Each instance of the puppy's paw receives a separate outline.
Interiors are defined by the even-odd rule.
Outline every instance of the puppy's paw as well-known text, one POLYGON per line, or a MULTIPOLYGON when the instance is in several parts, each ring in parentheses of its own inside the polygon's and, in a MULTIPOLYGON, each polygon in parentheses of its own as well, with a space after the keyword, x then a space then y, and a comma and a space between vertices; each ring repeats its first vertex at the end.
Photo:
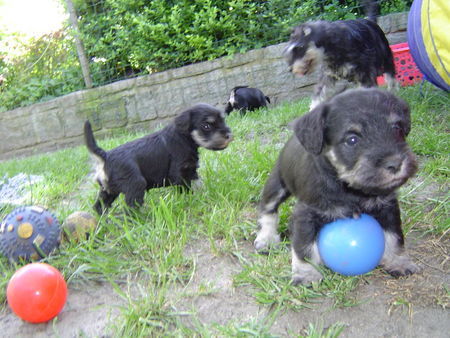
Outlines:
POLYGON ((420 267, 412 261, 410 257, 405 255, 399 255, 394 258, 388 262, 383 262, 382 266, 388 273, 394 277, 397 277, 409 275, 422 271, 420 267))
POLYGON ((295 285, 308 285, 314 282, 319 282, 321 281, 323 277, 321 273, 315 269, 312 269, 308 271, 304 271, 300 273, 294 273, 292 277, 292 284, 295 285))
POLYGON ((321 281, 323 277, 321 273, 311 264, 299 258, 293 248, 292 250, 292 284, 296 285, 300 284, 307 285, 312 283, 321 281))
POLYGON ((192 181, 191 182, 191 189, 194 191, 198 191, 203 189, 205 185, 202 179, 200 178, 199 178, 192 181))
POLYGON ((256 238, 254 242, 254 246, 256 250, 260 253, 266 253, 269 249, 271 247, 277 246, 280 242, 280 236, 277 232, 267 231, 261 231, 263 230, 259 231, 256 238))

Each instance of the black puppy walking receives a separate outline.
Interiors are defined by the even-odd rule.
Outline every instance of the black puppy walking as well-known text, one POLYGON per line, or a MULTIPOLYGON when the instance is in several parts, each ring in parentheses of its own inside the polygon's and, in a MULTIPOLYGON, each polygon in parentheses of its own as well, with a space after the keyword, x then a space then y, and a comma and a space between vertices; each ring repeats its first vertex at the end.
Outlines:
POLYGON ((372 87, 377 86, 377 77, 384 74, 389 88, 395 88, 395 67, 392 52, 383 31, 376 23, 376 18, 378 11, 376 1, 363 1, 369 20, 361 19, 330 22, 324 21, 313 21, 302 24, 294 28, 287 46, 284 52, 291 72, 300 76, 309 74, 317 68, 321 71, 318 83, 315 87, 311 105, 311 109, 333 95, 333 91, 329 92, 338 80, 346 80, 364 87, 372 87))
POLYGON ((407 104, 390 93, 376 89, 355 89, 341 93, 328 102, 321 104, 309 113, 297 120, 295 124, 295 134, 285 145, 271 174, 264 188, 260 208, 259 224, 260 228, 254 244, 257 251, 264 251, 281 240, 277 232, 278 222, 278 206, 292 194, 298 199, 290 223, 290 228, 292 247, 292 270, 294 283, 308 283, 320 280, 322 275, 308 260, 314 264, 322 264, 317 245, 317 236, 322 226, 339 218, 358 217, 363 212, 376 218, 383 228, 385 236, 385 251, 381 261, 382 267, 391 275, 405 275, 415 273, 419 269, 403 251, 404 239, 401 227, 400 211, 395 191, 411 177, 417 170, 416 160, 405 139, 410 130, 410 114, 407 104))
POLYGON ((252 111, 259 108, 267 106, 267 103, 271 103, 269 97, 264 95, 264 94, 260 89, 256 88, 250 88, 247 86, 237 86, 232 89, 230 96, 225 108, 225 113, 230 114, 234 110, 239 110, 243 114, 247 111, 252 111))
POLYGON ((99 195, 94 207, 99 214, 103 213, 103 208, 109 208, 120 193, 125 194, 125 199, 128 206, 133 207, 141 205, 146 191, 152 188, 174 185, 190 188, 191 181, 198 179, 197 171, 199 158, 198 148, 202 147, 212 150, 221 150, 226 148, 232 139, 231 131, 225 123, 223 113, 212 106, 205 104, 198 104, 180 114, 174 121, 163 129, 154 133, 122 145, 110 151, 106 151, 97 146, 89 121, 85 122, 84 130, 86 146, 97 162, 96 173, 96 179, 101 188, 99 195))

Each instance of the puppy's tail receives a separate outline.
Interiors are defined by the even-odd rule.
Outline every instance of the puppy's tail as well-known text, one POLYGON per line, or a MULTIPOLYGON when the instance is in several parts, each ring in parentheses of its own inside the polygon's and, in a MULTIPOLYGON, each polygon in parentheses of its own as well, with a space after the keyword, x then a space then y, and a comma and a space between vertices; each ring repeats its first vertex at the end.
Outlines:
POLYGON ((376 23, 377 23, 377 17, 379 16, 380 12, 380 6, 377 0, 361 0, 361 2, 364 12, 367 17, 367 19, 376 23))
POLYGON ((92 129, 92 127, 89 121, 87 120, 84 125, 84 136, 86 147, 88 148, 89 152, 96 156, 100 159, 104 161, 106 160, 106 151, 99 147, 96 142, 92 129))

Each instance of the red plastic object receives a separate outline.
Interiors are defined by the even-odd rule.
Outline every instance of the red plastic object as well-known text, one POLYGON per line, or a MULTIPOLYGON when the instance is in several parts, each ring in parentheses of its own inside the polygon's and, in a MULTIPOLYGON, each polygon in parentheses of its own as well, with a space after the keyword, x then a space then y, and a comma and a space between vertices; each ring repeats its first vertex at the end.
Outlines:
POLYGON ((7 286, 7 300, 10 307, 16 315, 26 321, 33 323, 40 323, 49 321, 57 315, 61 311, 65 304, 67 297, 67 285, 62 275, 56 268, 44 263, 32 263, 22 267, 14 273, 7 286))
MULTIPOLYGON (((423 75, 415 63, 412 56, 410 52, 409 46, 407 42, 403 43, 397 44, 390 46, 393 54, 395 67, 396 71, 396 78, 401 86, 405 86, 412 85, 418 82, 422 81, 423 75)), ((384 77, 380 75, 377 79, 378 86, 381 86, 385 84, 384 77)))

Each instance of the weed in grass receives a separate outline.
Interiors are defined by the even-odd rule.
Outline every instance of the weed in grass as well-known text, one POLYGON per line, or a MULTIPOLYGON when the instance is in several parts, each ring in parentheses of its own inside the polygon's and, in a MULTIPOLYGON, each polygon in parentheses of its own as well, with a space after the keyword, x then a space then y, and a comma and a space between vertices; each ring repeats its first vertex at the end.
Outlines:
POLYGON ((307 328, 303 330, 303 334, 298 336, 304 338, 334 338, 339 337, 344 330, 346 325, 340 323, 336 323, 332 325, 327 328, 324 328, 322 323, 314 324, 310 323, 307 328))
POLYGON ((270 329, 273 322, 272 318, 266 319, 261 320, 253 319, 243 323, 232 322, 227 325, 214 325, 214 329, 217 335, 227 337, 254 337, 269 338, 278 337, 270 334, 270 329))
POLYGON ((425 234, 443 235, 449 230, 450 226, 449 193, 449 187, 447 183, 436 180, 435 176, 429 175, 421 175, 410 184, 400 191, 400 202, 403 206, 402 211, 405 231, 408 232, 413 229, 420 230, 425 234))
POLYGON ((149 283, 144 286, 138 283, 137 285, 133 283, 135 286, 135 290, 128 289, 127 292, 120 292, 127 301, 125 306, 121 307, 122 317, 123 321, 119 322, 115 324, 113 330, 117 336, 128 337, 169 336, 167 335, 179 336, 181 332, 187 330, 179 322, 179 317, 187 315, 190 313, 180 312, 173 308, 168 304, 166 299, 167 285, 159 285, 156 289, 152 283, 149 283))
POLYGON ((388 314, 391 315, 392 313, 393 312, 398 309, 402 310, 406 310, 408 314, 409 318, 412 318, 413 311, 412 307, 413 308, 412 304, 407 300, 405 299, 399 298, 392 302, 392 303, 388 311, 388 314))
POLYGON ((289 250, 281 244, 278 250, 274 249, 266 256, 257 254, 253 254, 252 259, 241 260, 242 271, 233 277, 235 286, 251 286, 255 289, 254 296, 259 303, 276 308, 281 307, 299 310, 303 308, 309 307, 311 302, 324 295, 315 288, 311 288, 304 286, 299 286, 293 287, 291 283, 291 275, 289 257, 289 250))

